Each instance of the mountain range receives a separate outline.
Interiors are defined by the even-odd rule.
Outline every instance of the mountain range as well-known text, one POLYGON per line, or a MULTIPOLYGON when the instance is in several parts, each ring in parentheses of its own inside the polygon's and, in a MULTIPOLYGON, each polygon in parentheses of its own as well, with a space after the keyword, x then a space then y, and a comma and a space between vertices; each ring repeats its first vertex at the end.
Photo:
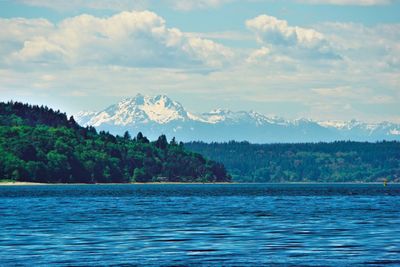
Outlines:
POLYGON ((224 109, 215 109, 209 112, 200 114, 189 113, 179 102, 170 99, 167 95, 147 96, 139 94, 134 97, 125 99, 100 111, 81 111, 74 116, 76 121, 83 126, 93 126, 99 130, 109 131, 110 133, 122 135, 126 131, 135 134, 140 131, 151 139, 155 139, 161 134, 165 134, 169 137, 176 137, 177 141, 186 141, 223 142, 232 140, 239 141, 248 141, 254 143, 284 143, 307 142, 326 142, 342 140, 363 141, 400 140, 400 125, 391 122, 369 123, 353 120, 349 121, 317 121, 306 119, 287 120, 282 118, 266 116, 254 111, 232 111, 224 109))

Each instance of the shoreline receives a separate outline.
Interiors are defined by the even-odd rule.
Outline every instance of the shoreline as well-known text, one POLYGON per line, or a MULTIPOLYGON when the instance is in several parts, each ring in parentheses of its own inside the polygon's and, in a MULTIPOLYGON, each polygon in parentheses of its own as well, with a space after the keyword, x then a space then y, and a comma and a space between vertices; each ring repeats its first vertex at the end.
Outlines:
MULTIPOLYGON (((197 182, 191 182, 187 183, 183 182, 159 182, 137 183, 96 183, 92 184, 82 183, 47 183, 25 182, 14 182, 8 181, 6 182, 0 182, 0 186, 49 186, 53 185, 57 186, 80 185, 241 185, 239 184, 255 185, 259 184, 264 185, 339 185, 343 184, 354 185, 364 185, 375 184, 380 185, 384 184, 380 182, 324 182, 320 183, 306 182, 268 183, 250 183, 228 182, 205 183, 197 182)), ((399 182, 392 182, 387 185, 396 184, 400 184, 399 182)))
POLYGON ((161 185, 176 184, 200 184, 198 185, 205 184, 203 185, 212 184, 238 184, 240 183, 232 182, 231 183, 225 182, 206 183, 196 182, 187 182, 189 183, 181 182, 158 182, 138 183, 95 183, 91 184, 87 183, 46 183, 26 182, 12 182, 6 181, 8 182, 0 182, 0 186, 13 186, 34 185, 39 185, 37 186, 44 185, 95 185, 145 185, 153 185, 157 184, 161 185))
POLYGON ((49 185, 45 183, 26 182, 0 182, 0 186, 11 186, 16 185, 14 186, 25 185, 49 185))

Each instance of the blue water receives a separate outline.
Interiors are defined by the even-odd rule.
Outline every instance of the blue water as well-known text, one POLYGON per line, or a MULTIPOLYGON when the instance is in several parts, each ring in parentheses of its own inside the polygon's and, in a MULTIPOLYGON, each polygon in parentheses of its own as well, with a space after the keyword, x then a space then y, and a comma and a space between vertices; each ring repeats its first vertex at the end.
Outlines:
POLYGON ((145 265, 166 266, 175 265, 258 266, 262 265, 349 266, 396 266, 400 265, 400 185, 306 185, 237 184, 231 185, 89 185, 37 186, 0 186, 0 266, 30 265, 34 266, 47 265, 83 266, 94 265, 145 265))

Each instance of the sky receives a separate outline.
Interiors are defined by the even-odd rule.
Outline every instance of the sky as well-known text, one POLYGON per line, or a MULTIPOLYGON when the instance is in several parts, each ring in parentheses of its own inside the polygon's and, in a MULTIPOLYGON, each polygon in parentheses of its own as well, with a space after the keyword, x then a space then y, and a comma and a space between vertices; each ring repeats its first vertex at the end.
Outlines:
POLYGON ((307 118, 318 120, 360 120, 368 122, 392 121, 400 123, 400 1, 392 0, 156 0, 0 0, 0 101, 14 100, 49 106, 73 114, 81 110, 100 110, 122 99, 141 93, 147 95, 165 94, 179 102, 189 111, 200 113, 216 108, 226 108, 234 111, 249 110, 290 119, 307 118))

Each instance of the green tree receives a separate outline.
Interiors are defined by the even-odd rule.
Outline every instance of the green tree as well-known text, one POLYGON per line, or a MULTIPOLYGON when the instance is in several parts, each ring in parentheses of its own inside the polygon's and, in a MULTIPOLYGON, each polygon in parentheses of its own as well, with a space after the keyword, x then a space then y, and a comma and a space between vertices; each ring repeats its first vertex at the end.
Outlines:
POLYGON ((167 148, 168 144, 168 143, 167 139, 165 135, 160 135, 155 144, 156 147, 162 150, 165 150, 167 148))
POLYGON ((124 139, 126 140, 130 140, 131 138, 131 136, 128 131, 125 131, 124 135, 123 136, 124 139))
POLYGON ((145 171, 143 168, 136 168, 134 171, 133 179, 135 182, 139 182, 143 183, 148 182, 151 180, 151 176, 147 173, 145 171))

